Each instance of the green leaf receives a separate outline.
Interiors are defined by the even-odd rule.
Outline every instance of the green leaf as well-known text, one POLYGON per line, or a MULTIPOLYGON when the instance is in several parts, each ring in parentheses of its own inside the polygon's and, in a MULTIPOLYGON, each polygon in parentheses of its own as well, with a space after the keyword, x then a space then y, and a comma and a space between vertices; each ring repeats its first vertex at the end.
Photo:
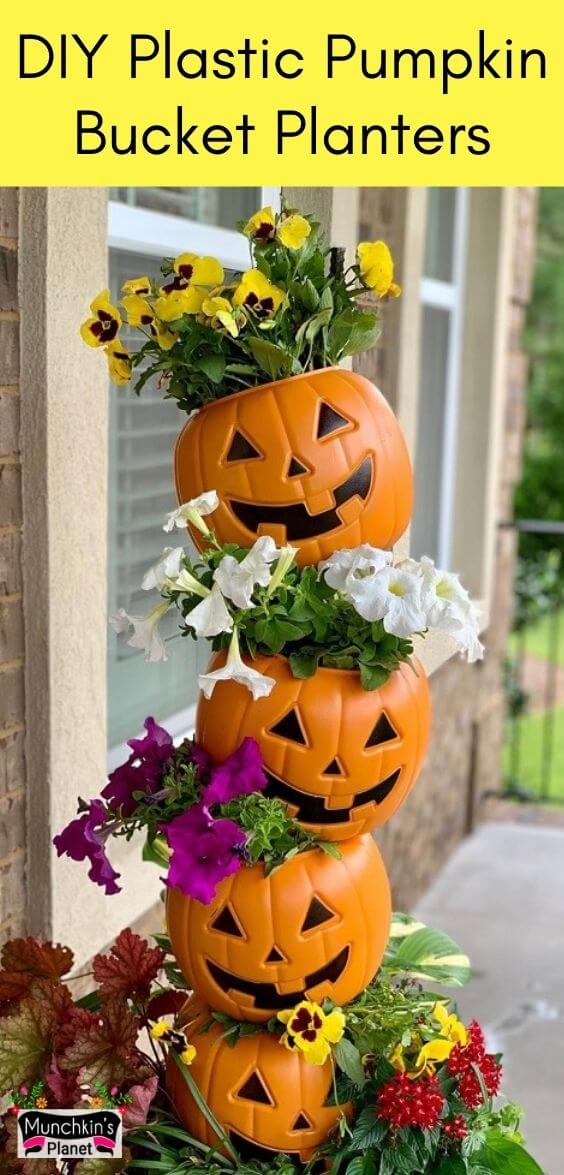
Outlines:
POLYGON ((179 1069, 190 1092, 198 1108, 209 1124, 224 1148, 232 1159, 237 1163, 238 1159, 237 1154, 225 1132, 208 1106, 188 1068, 182 1061, 179 1054, 172 1048, 170 1054, 179 1069))
POLYGON ((462 986, 468 982, 471 976, 471 968, 469 959, 452 939, 443 932, 426 927, 413 930, 400 939, 396 947, 394 938, 390 939, 390 946, 383 962, 383 966, 388 972, 408 974, 414 977, 429 979, 447 986, 462 986))
POLYGON ((317 672, 319 654, 316 650, 310 651, 305 652, 293 652, 290 656, 289 660, 291 671, 294 677, 301 679, 306 679, 313 676, 317 672))
POLYGON ((468 1168, 466 1161, 462 1156, 454 1155, 445 1159, 437 1170, 436 1175, 466 1175, 468 1168))
POLYGON ((204 372, 213 383, 219 384, 222 380, 225 372, 226 362, 224 355, 215 353, 201 355, 197 361, 198 368, 204 372))
POLYGON ((53 1026, 53 1018, 48 1008, 32 999, 21 1004, 17 1013, 2 1020, 0 1036, 0 1091, 6 1092, 17 1086, 30 1082, 42 1075, 50 1049, 53 1026))
POLYGON ((366 1080, 359 1050, 355 1046, 352 1042, 345 1037, 343 1037, 334 1047, 334 1055, 336 1063, 339 1067, 354 1084, 360 1088, 364 1085, 366 1080))
POLYGON ((487 1168, 495 1175, 543 1175, 542 1169, 531 1156, 522 1146, 496 1131, 492 1131, 487 1134, 485 1144, 475 1156, 475 1161, 487 1168))
POLYGON ((360 673, 361 685, 364 690, 370 691, 381 688, 387 681, 390 676, 390 672, 379 665, 370 665, 363 661, 360 664, 360 673))
POLYGON ((290 372, 292 364, 292 359, 288 352, 276 345, 264 339, 253 337, 249 339, 248 344, 254 357, 260 368, 268 374, 271 379, 275 380, 290 372))

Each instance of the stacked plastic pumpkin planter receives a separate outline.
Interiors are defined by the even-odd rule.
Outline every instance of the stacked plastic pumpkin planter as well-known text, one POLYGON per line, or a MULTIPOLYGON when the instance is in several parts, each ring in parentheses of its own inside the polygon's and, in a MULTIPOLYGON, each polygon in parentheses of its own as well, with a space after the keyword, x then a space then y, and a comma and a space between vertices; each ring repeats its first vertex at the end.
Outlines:
MULTIPOLYGON (((271 794, 286 802, 292 815, 319 839, 339 842, 339 860, 315 848, 295 857, 266 877, 262 863, 243 869, 222 882, 211 905, 205 906, 174 889, 167 891, 167 919, 172 946, 182 972, 195 994, 189 1005, 189 1039, 197 1038, 197 1055, 191 1071, 203 1097, 243 1157, 270 1158, 278 1151, 307 1161, 331 1131, 342 1109, 332 1102, 332 1064, 310 1065, 300 1053, 280 1047, 279 1038, 265 1030, 239 1036, 235 1046, 228 1045, 219 1022, 210 1022, 209 1010, 258 1024, 307 999, 345 1005, 360 994, 379 968, 387 942, 391 915, 389 882, 372 833, 395 813, 414 785, 426 750, 430 721, 429 688, 422 666, 402 665, 379 691, 363 691, 357 671, 321 668, 307 681, 294 678, 283 656, 255 664, 277 682, 269 696, 255 701, 244 687, 230 680, 218 683, 210 699, 199 698, 196 739, 215 761, 223 761, 248 735, 258 741, 271 794)), ((214 485, 221 501, 213 519, 218 540, 249 546, 263 533, 296 546, 301 565, 315 563, 340 549, 365 543, 390 548, 408 526, 412 505, 412 478, 406 447, 399 425, 383 397, 365 377, 344 370, 328 369, 254 388, 208 405, 187 423, 177 443, 175 469, 178 498, 182 503, 214 485)), ((176 1064, 168 1070, 169 1093, 189 1133, 211 1146, 217 1145, 215 1134, 195 1103, 176 1064)))

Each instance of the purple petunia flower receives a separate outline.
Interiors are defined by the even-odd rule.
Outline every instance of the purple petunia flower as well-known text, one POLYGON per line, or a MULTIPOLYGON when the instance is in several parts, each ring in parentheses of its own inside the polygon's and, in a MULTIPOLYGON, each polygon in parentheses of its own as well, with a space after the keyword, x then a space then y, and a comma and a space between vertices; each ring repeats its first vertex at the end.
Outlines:
POLYGON ((90 860, 91 866, 88 875, 92 881, 104 888, 107 896, 121 891, 116 882, 120 874, 113 869, 105 851, 105 843, 108 833, 103 831, 107 818, 107 813, 101 801, 95 800, 90 803, 88 811, 69 823, 61 833, 53 838, 59 856, 65 854, 77 861, 90 860))
POLYGON ((200 803, 173 819, 164 829, 172 852, 167 879, 167 886, 179 888, 186 896, 192 897, 207 905, 213 900, 219 882, 239 869, 242 863, 242 851, 247 839, 246 833, 233 821, 226 819, 214 820, 204 804, 200 803))
POLYGON ((132 754, 126 762, 115 769, 109 776, 109 782, 101 793, 107 801, 110 808, 126 816, 133 812, 138 802, 133 797, 133 792, 144 792, 150 795, 158 790, 164 767, 174 751, 173 739, 167 730, 156 723, 152 717, 148 717, 144 723, 146 734, 143 738, 129 740, 128 744, 132 750, 132 754))
POLYGON ((246 737, 235 752, 221 764, 212 768, 209 784, 203 794, 203 802, 209 807, 216 803, 222 804, 242 794, 263 790, 267 782, 262 766, 262 758, 258 744, 254 739, 246 737))

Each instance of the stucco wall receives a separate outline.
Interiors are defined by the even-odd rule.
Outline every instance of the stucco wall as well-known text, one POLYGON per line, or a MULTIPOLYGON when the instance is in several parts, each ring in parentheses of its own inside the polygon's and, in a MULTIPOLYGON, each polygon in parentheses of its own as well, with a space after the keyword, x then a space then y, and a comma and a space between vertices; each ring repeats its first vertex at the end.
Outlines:
POLYGON ((18 189, 0 188, 0 940, 26 931, 25 838, 25 763, 24 639, 21 552, 22 510, 20 436, 19 355, 19 312, 17 282, 18 256, 18 189))

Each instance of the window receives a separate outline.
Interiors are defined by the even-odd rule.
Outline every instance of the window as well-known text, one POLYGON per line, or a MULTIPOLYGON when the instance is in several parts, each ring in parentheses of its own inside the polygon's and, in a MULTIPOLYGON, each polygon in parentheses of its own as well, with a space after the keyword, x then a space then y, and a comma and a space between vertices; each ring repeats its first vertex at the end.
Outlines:
POLYGON ((449 567, 452 557, 456 462, 463 328, 463 318, 468 222, 468 190, 460 188, 429 189, 423 278, 421 282, 421 300, 422 312, 417 435, 415 466, 417 497, 411 535, 411 550, 416 558, 428 553, 442 566, 449 567))
MULTIPOLYGON (((157 386, 146 385, 139 399, 130 389, 111 389, 109 423, 109 605, 112 612, 121 606, 135 615, 147 610, 149 597, 139 587, 143 573, 157 559, 167 539, 160 527, 165 516, 175 505, 172 466, 174 440, 186 420, 173 401, 164 401, 157 386)), ((199 253, 214 253, 227 268, 239 269, 249 264, 246 242, 234 231, 237 220, 247 217, 263 203, 278 203, 275 190, 255 189, 112 188, 109 212, 110 282, 113 298, 118 298, 125 278, 143 274, 158 276, 159 258, 189 249, 199 253)), ((144 665, 142 652, 131 648, 110 630, 108 657, 108 720, 109 744, 118 759, 123 742, 138 731, 148 713, 165 722, 174 735, 188 730, 197 690, 197 671, 208 655, 207 647, 200 649, 191 639, 179 637, 176 618, 172 617, 168 635, 172 645, 169 662, 144 665)))

